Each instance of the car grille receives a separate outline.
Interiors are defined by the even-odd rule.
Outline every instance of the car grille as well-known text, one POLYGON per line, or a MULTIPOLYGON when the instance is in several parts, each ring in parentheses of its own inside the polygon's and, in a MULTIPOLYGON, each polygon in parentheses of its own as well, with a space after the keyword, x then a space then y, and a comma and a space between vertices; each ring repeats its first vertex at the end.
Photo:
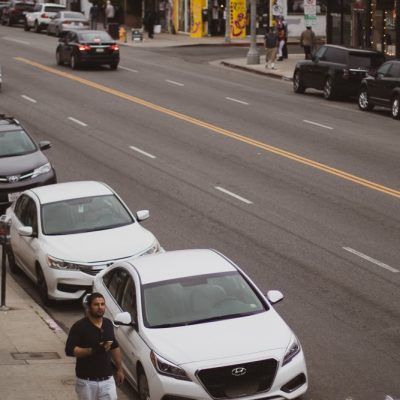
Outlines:
POLYGON ((29 170, 19 174, 11 175, 8 176, 0 175, 0 182, 3 183, 9 183, 11 184, 26 180, 31 178, 33 174, 33 170, 29 170), (12 176, 12 177, 16 177, 19 179, 16 181, 11 181, 8 179, 12 176))
POLYGON ((269 390, 272 385, 276 373, 278 362, 274 359, 269 359, 254 362, 221 367, 201 370, 197 374, 203 385, 212 397, 216 399, 233 398, 252 395, 269 390))

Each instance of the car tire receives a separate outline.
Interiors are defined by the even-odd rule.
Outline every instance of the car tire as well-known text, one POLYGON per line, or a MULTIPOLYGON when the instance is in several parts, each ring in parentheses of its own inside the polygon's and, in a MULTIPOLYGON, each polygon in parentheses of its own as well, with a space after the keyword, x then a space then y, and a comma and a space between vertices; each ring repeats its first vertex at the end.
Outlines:
POLYGON ((397 95, 393 97, 391 104, 391 114, 393 119, 399 120, 400 118, 400 95, 397 95))
POLYGON ((79 63, 77 59, 77 56, 74 54, 73 53, 71 57, 70 64, 71 68, 75 70, 78 69, 79 65, 79 63))
POLYGON ((298 70, 296 70, 294 74, 293 81, 293 89, 295 93, 299 93, 302 94, 304 93, 306 89, 303 84, 300 77, 300 71, 298 70))
POLYGON ((15 257, 12 249, 10 245, 7 249, 7 253, 9 265, 9 268, 12 274, 16 275, 20 273, 21 271, 15 260, 15 257))
POLYGON ((140 372, 139 374, 138 383, 138 390, 139 400, 150 400, 150 394, 148 382, 147 378, 144 372, 140 372))
POLYGON ((112 70, 116 70, 118 67, 118 62, 112 62, 114 63, 110 63, 110 69, 112 70))
POLYGON ((37 282, 38 290, 40 298, 44 305, 48 306, 51 305, 51 301, 48 296, 48 289, 45 277, 44 276, 42 269, 40 265, 37 265, 36 268, 37 282))
POLYGON ((333 100, 335 97, 335 91, 334 87, 333 80, 331 77, 327 77, 324 83, 323 94, 324 94, 324 98, 328 100, 333 100))
POLYGON ((61 65, 60 66, 64 65, 64 63, 62 59, 61 54, 59 49, 57 49, 56 52, 56 59, 57 65, 61 65))
POLYGON ((35 21, 34 25, 34 29, 35 33, 39 33, 41 32, 41 28, 38 22, 39 21, 35 21))
POLYGON ((370 103, 370 102, 367 89, 366 87, 362 87, 359 92, 358 99, 358 106, 360 110, 365 111, 370 111, 373 109, 374 105, 370 103))

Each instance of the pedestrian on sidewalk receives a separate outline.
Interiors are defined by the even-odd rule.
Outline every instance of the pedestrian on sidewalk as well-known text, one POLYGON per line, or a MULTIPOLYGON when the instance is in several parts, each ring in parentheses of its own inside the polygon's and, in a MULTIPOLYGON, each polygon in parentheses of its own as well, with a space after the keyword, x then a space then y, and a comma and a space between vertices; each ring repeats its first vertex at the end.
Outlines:
POLYGON ((114 21, 115 13, 115 9, 110 0, 107 0, 105 11, 106 23, 106 27, 108 30, 108 25, 109 23, 114 21))
POLYGON ((286 43, 286 30, 284 26, 282 25, 278 25, 278 61, 283 61, 283 50, 286 43))
POLYGON ((96 3, 92 3, 92 4, 89 11, 90 19, 90 25, 92 30, 97 30, 98 9, 98 7, 96 3))
POLYGON ((145 28, 148 33, 148 37, 153 40, 154 36, 155 14, 155 12, 149 9, 145 12, 144 18, 144 22, 143 20, 144 26, 145 28))
POLYGON ((76 391, 79 400, 99 400, 103 399, 114 400, 118 399, 111 361, 112 358, 117 369, 116 380, 118 384, 122 384, 124 380, 124 374, 122 369, 121 354, 118 343, 115 337, 112 322, 108 319, 104 317, 105 307, 105 302, 104 298, 100 293, 94 292, 87 299, 87 311, 85 317, 74 323, 69 333, 65 349, 66 355, 76 357, 76 391))
POLYGON ((280 16, 278 20, 278 26, 279 28, 284 30, 284 35, 283 33, 284 39, 284 43, 282 47, 282 57, 283 59, 287 59, 288 57, 288 49, 287 45, 288 35, 288 26, 287 22, 283 16, 280 16))
POLYGON ((277 51, 278 41, 278 37, 276 33, 274 28, 272 28, 266 27, 266 31, 264 41, 264 43, 266 51, 266 56, 265 67, 267 68, 276 69, 275 64, 277 51))
POLYGON ((300 40, 300 45, 303 47, 306 60, 311 59, 311 53, 313 52, 316 45, 316 37, 314 32, 313 31, 311 26, 307 26, 305 30, 301 33, 300 40))

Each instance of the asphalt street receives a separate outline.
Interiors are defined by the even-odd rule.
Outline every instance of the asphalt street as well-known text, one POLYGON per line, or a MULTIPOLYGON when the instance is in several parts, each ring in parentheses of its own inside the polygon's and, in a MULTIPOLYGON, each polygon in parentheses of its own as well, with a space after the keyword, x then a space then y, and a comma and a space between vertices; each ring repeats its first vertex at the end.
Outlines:
MULTIPOLYGON (((385 394, 400 398, 400 309, 399 305, 400 261, 400 212, 400 131, 398 122, 391 119, 387 110, 363 114, 352 101, 326 102, 318 92, 294 95, 289 83, 225 68, 204 61, 214 58, 207 49, 195 48, 157 51, 122 47, 120 69, 97 68, 73 71, 68 67, 57 67, 55 60, 56 39, 0 26, 0 63, 3 67, 4 85, 0 98, 0 111, 16 116, 37 140, 51 140, 53 147, 46 153, 56 168, 59 181, 94 179, 104 181, 116 190, 133 210, 149 209, 152 217, 144 226, 152 231, 167 250, 187 248, 215 248, 239 264, 263 290, 280 289, 286 297, 276 308, 297 334, 305 349, 311 387, 304 400, 385 400, 385 394)), ((50 309, 51 314, 66 330, 81 314, 80 304, 64 304, 50 309)), ((19 282, 35 296, 33 286, 20 276, 19 282)), ((214 57, 221 59, 230 56, 221 47, 214 57)))

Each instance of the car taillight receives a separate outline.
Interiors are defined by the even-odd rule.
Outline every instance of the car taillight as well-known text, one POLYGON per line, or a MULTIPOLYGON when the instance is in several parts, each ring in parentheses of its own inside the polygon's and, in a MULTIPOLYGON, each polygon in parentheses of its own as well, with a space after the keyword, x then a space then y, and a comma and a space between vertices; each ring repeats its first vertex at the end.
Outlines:
POLYGON ((49 18, 47 14, 45 13, 44 12, 41 16, 41 18, 49 18))
POLYGON ((349 69, 345 68, 343 70, 343 79, 349 79, 350 75, 350 73, 349 69))
POLYGON ((117 44, 113 44, 110 46, 111 50, 115 51, 119 51, 119 46, 117 44))
POLYGON ((79 50, 82 51, 90 51, 91 49, 92 48, 88 45, 79 45, 79 50))

